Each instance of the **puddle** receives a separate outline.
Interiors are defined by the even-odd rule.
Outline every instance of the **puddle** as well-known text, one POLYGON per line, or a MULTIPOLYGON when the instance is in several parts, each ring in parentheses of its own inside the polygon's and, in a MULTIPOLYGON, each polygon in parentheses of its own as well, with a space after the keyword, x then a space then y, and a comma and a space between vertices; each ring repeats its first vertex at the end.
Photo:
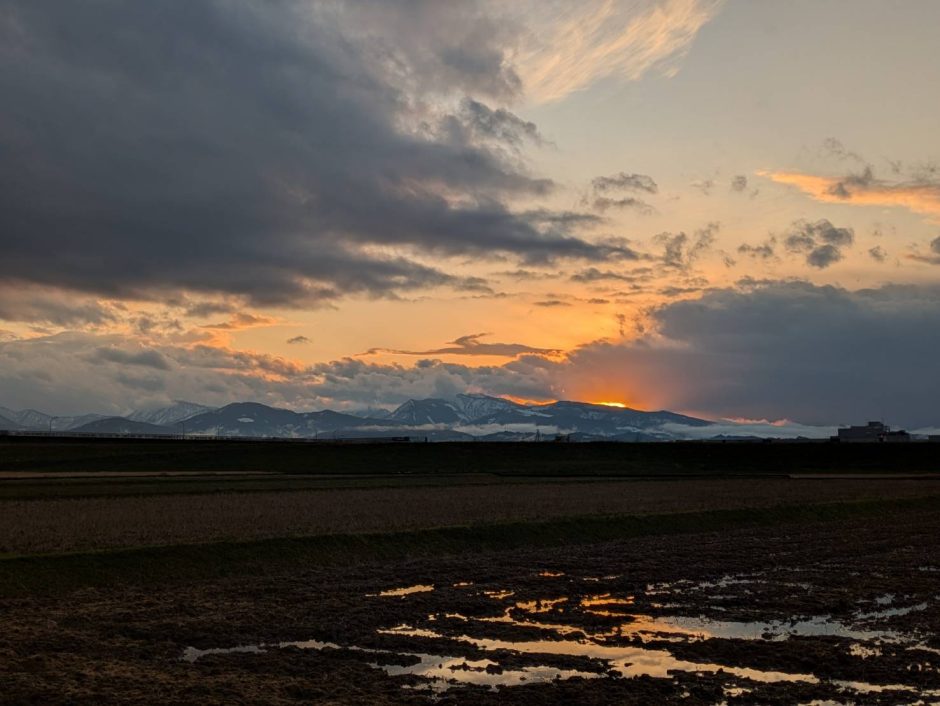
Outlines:
POLYGON ((367 594, 367 596, 372 597, 376 596, 383 597, 401 597, 417 593, 428 592, 433 591, 435 587, 432 585, 419 584, 411 586, 386 590, 382 591, 377 594, 367 594))
POLYGON ((609 594, 603 594, 601 595, 591 596, 585 597, 580 600, 580 607, 586 613, 593 615, 611 618, 624 618, 630 614, 624 609, 633 606, 635 602, 634 595, 620 598, 614 597, 609 594))
MULTIPOLYGON (((371 667, 385 671, 390 676, 412 675, 428 679, 427 687, 433 691, 443 691, 456 685, 511 686, 527 683, 534 683, 573 678, 600 678, 602 674, 591 672, 537 665, 505 670, 496 662, 488 659, 476 660, 461 657, 414 652, 396 652, 388 650, 345 646, 334 643, 310 640, 219 648, 200 649, 192 647, 185 648, 181 660, 193 664, 205 656, 241 653, 261 654, 271 649, 295 648, 305 650, 344 649, 362 653, 366 655, 390 655, 415 659, 416 663, 407 665, 368 663, 371 667)), ((437 633, 401 625, 400 628, 381 632, 392 634, 406 634, 411 636, 437 638, 437 633)))
POLYGON ((551 599, 537 599, 533 601, 524 601, 516 602, 515 607, 530 613, 544 613, 552 611, 555 607, 568 602, 568 597, 562 597, 551 599))
POLYGON ((883 609, 883 610, 857 614, 857 619, 862 620, 881 619, 896 616, 901 616, 925 610, 928 606, 928 602, 923 602, 909 606, 890 608, 883 609))
POLYGON ((487 590, 483 592, 486 596, 495 600, 502 600, 509 597, 515 595, 515 591, 501 590, 487 590))
POLYGON ((442 691, 457 685, 481 685, 493 688, 500 686, 514 686, 526 683, 535 683, 575 678, 600 678, 602 674, 562 669, 546 666, 529 666, 516 669, 503 669, 498 663, 491 660, 472 660, 460 657, 448 657, 425 654, 408 655, 420 658, 419 664, 405 666, 397 665, 370 665, 382 669, 391 676, 411 675, 425 678, 430 680, 428 687, 435 691, 442 691))
POLYGON ((715 673, 719 671, 760 682, 801 681, 811 683, 820 683, 814 675, 766 671, 716 664, 691 662, 676 658, 666 650, 602 645, 590 641, 558 640, 513 641, 487 638, 477 638, 465 635, 449 638, 433 631, 416 630, 403 625, 383 632, 392 634, 452 640, 472 645, 484 651, 508 650, 526 654, 585 657, 605 662, 611 670, 627 678, 646 676, 657 678, 669 678, 671 670, 698 673, 715 673))
MULTIPOLYGON (((671 678, 678 672, 693 674, 722 674, 756 683, 800 683, 831 686, 848 695, 890 692, 938 697, 940 690, 925 690, 901 683, 881 684, 844 680, 825 680, 811 673, 766 670, 725 664, 705 658, 698 662, 677 657, 671 644, 727 639, 777 643, 793 637, 840 637, 852 642, 846 649, 848 656, 871 663, 883 656, 887 644, 928 655, 940 652, 924 644, 924 636, 890 630, 862 629, 872 622, 928 609, 928 602, 900 605, 904 598, 891 594, 880 595, 867 605, 878 610, 858 613, 844 622, 827 615, 781 621, 735 622, 701 616, 655 615, 636 612, 637 596, 607 592, 583 596, 555 595, 537 598, 510 590, 487 588, 474 595, 503 604, 501 614, 473 616, 443 610, 427 615, 417 623, 376 630, 377 634, 411 638, 417 643, 406 651, 367 648, 315 641, 289 642, 206 649, 186 648, 181 659, 192 664, 205 656, 235 653, 260 653, 275 649, 293 648, 315 650, 340 649, 362 653, 364 662, 392 676, 416 676, 428 681, 418 687, 438 693, 457 685, 479 685, 494 688, 578 678, 671 678), (499 629, 498 637, 486 637, 486 625, 496 623, 518 627, 528 639, 512 639, 511 627, 499 629), (596 619, 586 624, 577 620, 579 614, 611 618, 599 632, 596 619), (392 655, 412 664, 388 664, 378 655, 392 655), (507 652, 526 657, 513 659, 511 667, 500 664, 507 652), (468 646, 479 652, 471 658, 434 652, 467 653, 468 646), (532 630, 544 631, 538 639, 531 639, 532 630), (434 646, 430 652, 421 649, 432 641, 434 646)), ((647 585, 645 597, 738 587, 743 595, 751 592, 740 585, 760 582, 755 577, 727 576, 708 582, 681 581, 647 585)), ((436 590, 434 585, 419 584, 382 591, 371 596, 400 597, 436 590)), ((723 687, 724 696, 732 698, 749 694, 749 688, 733 682, 723 687)), ((936 669, 929 664, 914 663, 908 670, 936 669)), ((542 571, 538 577, 561 578, 563 573, 542 571)), ((472 588, 471 581, 452 584, 456 588, 472 588)), ((671 603, 655 603, 656 610, 671 608, 671 603)))
MULTIPOLYGON (((854 629, 828 616, 819 616, 804 620, 760 622, 746 622, 724 621, 709 618, 673 615, 656 617, 650 615, 598 610, 589 607, 584 612, 624 620, 606 631, 592 634, 593 640, 635 635, 642 642, 664 640, 677 636, 683 640, 732 639, 782 641, 792 636, 809 637, 835 636, 860 641, 878 640, 888 642, 899 642, 903 638, 895 631, 854 629)), ((575 626, 559 625, 512 617, 513 607, 508 607, 503 616, 476 618, 482 622, 503 622, 557 632, 561 634, 585 631, 575 626)), ((514 606, 532 614, 551 612, 554 606, 563 604, 568 598, 558 598, 539 601, 517 602, 514 606)), ((617 599, 607 599, 602 603, 595 603, 588 598, 589 605, 617 605, 617 599)), ((625 597, 619 605, 632 605, 632 600, 625 597)))
MULTIPOLYGON (((587 640, 510 640, 474 637, 467 635, 451 637, 433 630, 402 625, 376 632, 384 634, 445 641, 473 646, 485 653, 507 651, 533 656, 537 663, 539 655, 558 657, 583 657, 600 663, 601 671, 593 672, 535 664, 509 669, 488 658, 478 659, 418 652, 404 652, 344 645, 313 640, 207 649, 185 648, 181 660, 193 664, 205 656, 241 653, 263 653, 270 649, 294 648, 308 650, 340 649, 361 652, 369 665, 392 676, 410 675, 428 679, 427 689, 440 692, 457 685, 480 685, 492 688, 575 678, 591 679, 614 675, 624 678, 647 677, 669 679, 676 671, 697 674, 722 673, 760 683, 801 682, 811 684, 824 683, 813 674, 762 670, 707 662, 695 662, 677 658, 667 650, 643 647, 606 645, 587 640), (392 655, 414 659, 414 664, 381 664, 368 659, 368 655, 392 655)), ((940 696, 937 690, 924 691, 904 684, 880 685, 854 681, 833 680, 826 682, 841 689, 863 694, 897 691, 925 696, 940 696)), ((730 687, 724 692, 729 696, 748 693, 743 687, 730 687)))
POLYGON ((205 656, 214 655, 220 655, 236 653, 254 653, 256 654, 265 652, 264 646, 250 645, 226 648, 218 648, 200 649, 193 647, 187 647, 184 651, 181 659, 186 662, 193 663, 205 656))
MULTIPOLYGON (((840 689, 863 694, 898 691, 926 696, 940 696, 940 690, 927 690, 904 684, 877 684, 847 680, 823 680, 811 674, 761 670, 715 663, 687 661, 677 658, 667 650, 632 646, 616 646, 600 644, 589 640, 541 640, 517 641, 487 638, 478 638, 466 635, 448 637, 438 632, 401 625, 379 633, 458 642, 468 644, 486 652, 506 650, 523 654, 582 657, 605 663, 606 671, 627 678, 641 677, 670 678, 675 671, 699 674, 720 672, 755 682, 770 683, 801 682, 811 684, 828 683, 840 689)), ((510 685, 501 679, 501 675, 496 674, 483 683, 494 685, 510 685)), ((556 674, 565 671, 539 667, 553 673, 552 679, 566 677, 556 674)), ((737 695, 731 692, 748 693, 744 688, 731 688, 726 695, 737 695)), ((588 672, 588 676, 598 677, 603 675, 588 672)), ((461 677, 455 677, 460 683, 461 677)))
POLYGON ((868 646, 858 643, 853 643, 849 648, 849 654, 864 659, 875 657, 882 656, 883 652, 882 648, 876 645, 874 646, 868 646))

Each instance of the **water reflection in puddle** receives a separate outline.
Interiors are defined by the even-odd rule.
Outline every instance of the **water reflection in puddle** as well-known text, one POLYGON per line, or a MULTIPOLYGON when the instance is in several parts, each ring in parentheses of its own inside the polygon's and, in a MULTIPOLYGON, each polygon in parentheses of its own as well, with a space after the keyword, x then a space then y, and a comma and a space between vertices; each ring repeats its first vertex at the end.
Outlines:
POLYGON ((411 586, 384 590, 376 594, 366 594, 371 597, 377 596, 382 597, 401 597, 417 593, 428 592, 433 591, 435 587, 432 585, 419 584, 411 586))
MULTIPOLYGON (((346 650, 363 653, 367 661, 369 655, 392 655, 397 658, 411 658, 412 664, 384 664, 366 661, 371 667, 385 671, 389 676, 416 676, 430 680, 427 687, 434 691, 443 691, 455 685, 511 686, 527 683, 534 683, 575 678, 599 678, 602 674, 539 665, 522 667, 515 669, 505 669, 496 662, 488 659, 475 660, 462 657, 413 652, 396 652, 389 650, 344 646, 335 643, 312 640, 218 648, 200 649, 187 646, 181 660, 192 664, 207 656, 241 653, 262 654, 271 649, 294 648, 304 650, 346 650)), ((378 631, 393 634, 405 634, 416 637, 437 638, 436 632, 401 626, 398 630, 378 631)))
POLYGON ((807 674, 792 674, 733 667, 718 664, 698 663, 676 659, 669 651, 636 647, 607 646, 584 640, 557 640, 512 641, 486 638, 476 638, 464 635, 452 638, 448 638, 432 631, 415 629, 408 626, 399 626, 380 633, 439 639, 447 639, 472 645, 485 651, 507 650, 526 654, 583 657, 606 662, 610 670, 628 678, 642 676, 669 678, 671 670, 698 673, 714 673, 720 671, 760 682, 801 681, 818 684, 818 678, 807 674))
MULTIPOLYGON (((403 625, 377 632, 384 634, 450 641, 474 646, 486 652, 507 651, 535 655, 583 657, 605 663, 604 672, 590 672, 535 664, 508 670, 492 659, 476 659, 416 652, 395 652, 388 650, 347 646, 314 640, 206 649, 187 647, 182 656, 183 661, 194 663, 206 656, 239 653, 263 653, 270 649, 292 648, 310 650, 340 649, 363 653, 370 667, 384 670, 389 676, 417 676, 428 680, 427 688, 433 691, 444 691, 456 685, 479 685, 493 688, 576 678, 591 679, 614 675, 626 678, 645 676, 656 678, 669 678, 677 671, 699 674, 719 672, 760 683, 802 682, 819 685, 820 679, 813 675, 760 670, 710 663, 699 663, 678 659, 666 650, 598 645, 588 641, 513 641, 463 636, 448 638, 434 631, 403 625), (393 655, 397 658, 412 658, 413 664, 383 664, 367 660, 369 655, 393 655)), ((829 683, 841 689, 865 694, 889 691, 915 692, 923 696, 940 696, 939 690, 920 690, 904 684, 880 685, 854 681, 833 680, 829 683)), ((746 688, 732 687, 725 690, 726 695, 733 696, 749 692, 746 688)))
MULTIPOLYGON (((433 649, 406 651, 368 648, 315 641, 292 642, 205 649, 187 648, 181 658, 192 663, 206 656, 233 653, 262 653, 271 649, 294 648, 312 650, 342 649, 362 653, 363 661, 391 676, 412 676, 427 680, 425 688, 439 692, 457 685, 480 685, 494 688, 577 678, 634 677, 671 678, 677 673, 724 675, 757 683, 800 683, 832 686, 840 693, 868 694, 886 691, 937 697, 940 691, 927 691, 903 684, 881 685, 855 681, 823 680, 811 673, 794 673, 735 666, 716 662, 684 660, 674 655, 670 644, 722 639, 775 642, 795 637, 837 637, 853 641, 846 650, 849 656, 868 661, 881 657, 885 645, 931 653, 939 651, 924 645, 922 638, 890 630, 860 629, 876 621, 927 609, 927 602, 904 606, 895 605, 897 597, 888 593, 871 601, 879 610, 855 613, 852 620, 844 623, 828 615, 789 621, 739 622, 680 615, 652 615, 636 612, 636 596, 599 593, 583 596, 558 595, 534 598, 517 591, 487 588, 475 594, 504 605, 497 615, 468 616, 453 611, 428 614, 425 619, 437 629, 404 624, 376 631, 382 635, 410 638, 433 649), (484 636, 490 623, 502 623, 530 637, 538 630, 542 639, 514 639, 513 632, 501 632, 498 638, 484 636), (579 622, 566 623, 577 613, 606 618, 613 622, 594 632, 579 622), (466 653, 469 647, 479 653, 471 657, 436 654, 442 652, 466 653), (526 656, 513 658, 511 666, 501 664, 507 653, 526 656)), ((728 576, 711 582, 678 582, 646 586, 646 597, 717 589, 757 582, 757 578, 728 576)), ((368 595, 399 598, 436 590, 433 585, 419 584, 368 595)), ((749 693, 747 688, 733 681, 723 689, 728 698, 749 693)), ((536 575, 545 578, 562 578, 562 573, 545 571, 536 575)), ((450 584, 452 589, 472 589, 472 582, 450 584)))

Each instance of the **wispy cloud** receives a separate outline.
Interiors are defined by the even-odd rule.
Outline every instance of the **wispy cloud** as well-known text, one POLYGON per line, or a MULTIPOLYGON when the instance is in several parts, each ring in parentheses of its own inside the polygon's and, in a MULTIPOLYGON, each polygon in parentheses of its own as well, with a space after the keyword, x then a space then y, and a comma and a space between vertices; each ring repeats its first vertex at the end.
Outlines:
POLYGON ((541 1, 517 4, 516 9, 531 31, 524 35, 515 62, 527 97, 534 102, 545 103, 560 100, 605 78, 636 80, 653 70, 672 76, 700 29, 715 16, 723 4, 723 0, 590 0, 577 3, 541 1))
POLYGON ((918 180, 903 182, 890 182, 875 177, 869 167, 861 173, 842 177, 822 176, 790 171, 763 171, 758 174, 779 183, 793 186, 820 202, 903 207, 917 213, 927 215, 932 221, 940 222, 940 181, 918 180))
POLYGON ((632 196, 610 197, 611 193, 616 194, 624 192, 641 192, 654 195, 658 193, 658 186, 654 179, 648 175, 633 173, 621 172, 613 175, 596 177, 591 181, 590 192, 583 197, 581 202, 583 206, 589 206, 598 212, 603 213, 610 209, 628 209, 633 210, 643 215, 650 215, 656 212, 655 208, 639 198, 632 196))
POLYGON ((418 356, 443 355, 488 356, 514 357, 525 354, 557 354, 562 352, 558 349, 551 349, 539 348, 517 343, 487 342, 480 340, 490 334, 484 333, 477 333, 459 337, 445 346, 440 348, 424 350, 406 350, 383 348, 372 348, 361 355, 392 354, 418 356))

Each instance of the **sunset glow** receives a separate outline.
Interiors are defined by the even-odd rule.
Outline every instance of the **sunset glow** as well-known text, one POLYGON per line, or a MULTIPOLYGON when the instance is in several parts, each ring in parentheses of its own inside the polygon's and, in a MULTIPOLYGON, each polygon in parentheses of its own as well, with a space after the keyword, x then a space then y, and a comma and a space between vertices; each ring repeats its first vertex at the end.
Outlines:
POLYGON ((927 380, 938 365, 929 331, 940 330, 940 156, 933 117, 940 113, 940 59, 933 31, 940 23, 940 4, 914 0, 901 13, 881 2, 752 3, 741 0, 643 0, 566 2, 364 3, 207 3, 198 23, 103 5, 90 18, 15 0, 0 26, 5 56, 0 75, 8 106, 0 135, 5 185, 0 266, 0 407, 72 414, 120 415, 188 400, 215 407, 246 399, 293 410, 392 410, 410 399, 448 399, 465 392, 528 402, 601 399, 604 406, 695 411, 713 418, 780 419, 827 424, 873 415, 933 425, 932 388, 896 375, 875 382, 864 370, 911 370, 927 380), (873 33, 887 37, 891 52, 870 50, 873 33))

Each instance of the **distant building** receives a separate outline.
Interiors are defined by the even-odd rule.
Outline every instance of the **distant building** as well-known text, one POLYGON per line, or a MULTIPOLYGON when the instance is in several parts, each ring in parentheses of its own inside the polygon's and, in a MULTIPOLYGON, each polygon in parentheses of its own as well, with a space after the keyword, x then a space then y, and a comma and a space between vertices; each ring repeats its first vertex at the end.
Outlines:
POLYGON ((887 425, 877 421, 871 421, 863 426, 852 426, 838 430, 837 440, 841 442, 866 443, 874 443, 885 442, 889 443, 906 442, 911 440, 910 434, 903 430, 892 430, 887 425))

